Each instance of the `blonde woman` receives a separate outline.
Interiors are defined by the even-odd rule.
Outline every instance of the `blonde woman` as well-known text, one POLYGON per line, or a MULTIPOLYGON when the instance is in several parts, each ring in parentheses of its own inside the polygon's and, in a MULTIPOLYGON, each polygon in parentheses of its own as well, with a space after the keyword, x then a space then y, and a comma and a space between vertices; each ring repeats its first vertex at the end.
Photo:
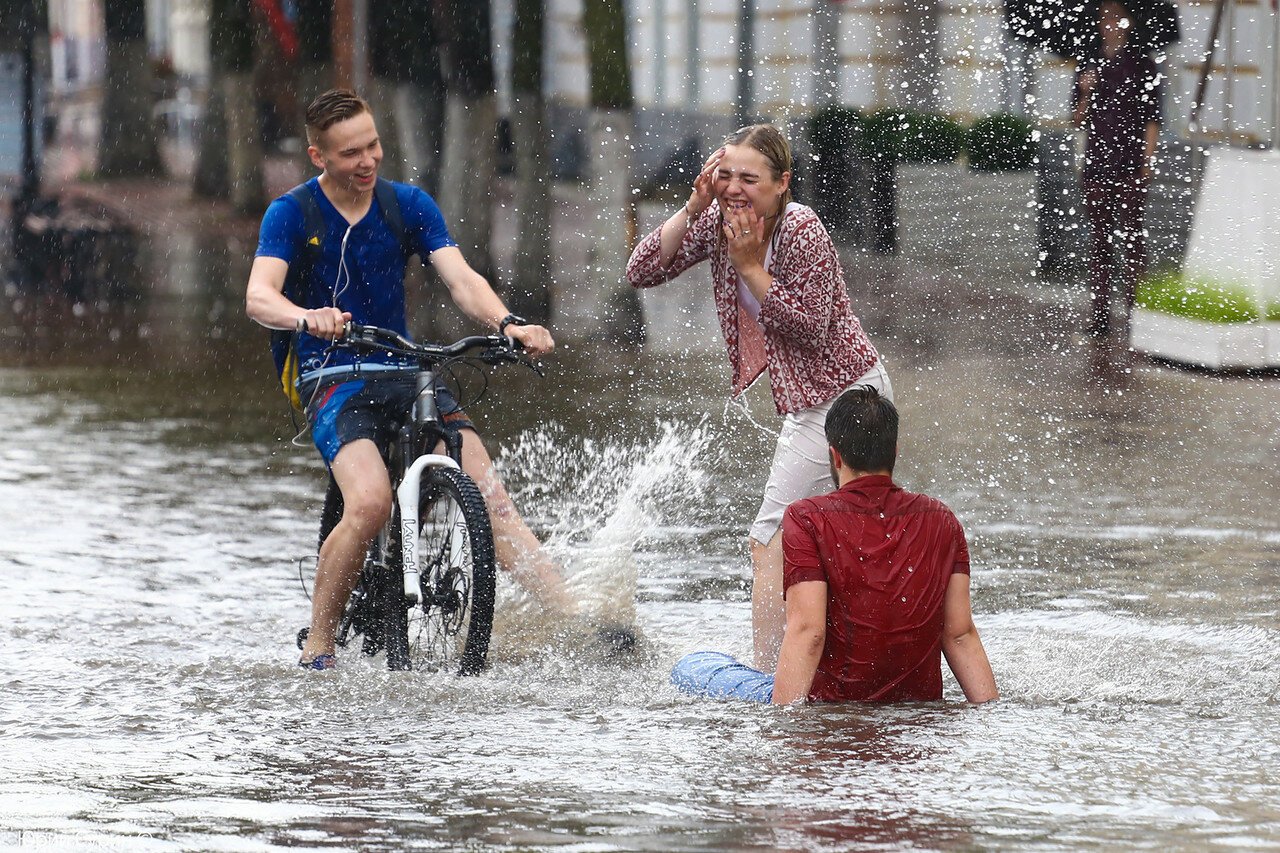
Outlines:
POLYGON ((870 384, 892 400, 892 387, 879 357, 852 310, 838 256, 829 235, 813 210, 791 200, 792 157, 787 139, 772 125, 758 123, 733 132, 705 163, 683 208, 638 244, 627 266, 627 279, 635 288, 662 285, 704 260, 710 259, 716 307, 732 370, 732 396, 736 397, 767 371, 777 412, 784 418, 760 509, 748 532, 753 568, 752 614, 755 668, 765 672, 774 671, 783 633, 782 554, 780 528, 784 510, 793 501, 822 494, 833 489, 824 430, 825 416, 835 398, 852 385, 870 384))

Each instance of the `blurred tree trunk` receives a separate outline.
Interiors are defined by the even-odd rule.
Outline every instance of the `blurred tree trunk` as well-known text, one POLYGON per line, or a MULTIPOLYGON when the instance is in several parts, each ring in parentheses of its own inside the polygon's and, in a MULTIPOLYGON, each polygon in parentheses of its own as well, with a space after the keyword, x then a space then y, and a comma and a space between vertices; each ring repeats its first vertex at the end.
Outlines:
POLYGON ((903 6, 900 14, 899 55, 903 60, 901 88, 899 106, 905 109, 926 112, 938 111, 941 61, 939 49, 940 17, 940 3, 936 0, 917 0, 903 6))
POLYGON ((434 195, 439 191, 444 137, 446 87, 441 64, 441 42, 433 15, 421 2, 407 2, 404 31, 407 42, 402 53, 403 65, 397 78, 396 108, 400 115, 400 142, 407 168, 406 178, 434 195))
POLYGON ((418 100, 420 124, 415 128, 420 141, 422 161, 419 184, 430 193, 434 195, 439 192, 443 172, 444 128, 446 120, 446 87, 440 58, 442 45, 439 31, 431 22, 431 17, 427 16, 428 31, 420 41, 415 63, 414 92, 418 100))
POLYGON ((250 7, 251 0, 215 0, 215 7, 222 5, 230 7, 227 21, 212 25, 215 32, 221 29, 224 55, 223 93, 226 117, 226 144, 231 203, 238 212, 259 213, 266 204, 262 165, 264 155, 254 71, 257 20, 250 7))
POLYGON ((445 0, 441 5, 440 30, 447 44, 445 140, 440 192, 440 204, 452 234, 471 266, 497 288, 499 284, 490 246, 492 230, 492 201, 496 164, 496 95, 491 44, 489 3, 458 0, 445 0))
POLYGON ((153 76, 146 40, 145 0, 104 0, 104 27, 106 42, 106 63, 97 173, 105 177, 160 175, 163 171, 153 113, 153 76))
POLYGON ((228 173, 226 145, 227 125, 222 83, 224 72, 216 55, 211 55, 211 65, 209 89, 204 109, 200 117, 198 147, 193 179, 193 191, 199 197, 224 199, 230 197, 230 177, 228 173))
POLYGON ((382 0, 370 23, 371 97, 384 149, 383 167, 386 177, 428 187, 434 185, 438 176, 440 128, 442 122, 444 81, 441 76, 435 27, 429 10, 418 0, 382 0))
POLYGON ((307 143, 305 133, 305 111, 314 99, 333 86, 332 53, 332 23, 333 5, 331 0, 302 0, 298 4, 298 13, 296 25, 299 42, 298 60, 295 68, 294 91, 298 107, 297 128, 302 144, 301 158, 304 177, 310 177, 316 171, 307 152, 307 143))
POLYGON ((371 15, 368 24, 369 62, 370 74, 367 92, 362 93, 369 102, 375 117, 383 152, 383 159, 379 171, 380 175, 389 180, 404 181, 406 172, 403 135, 400 127, 404 123, 398 110, 397 87, 405 75, 405 57, 409 51, 411 34, 407 29, 412 13, 412 0, 379 0, 375 14, 371 15))
POLYGON ((249 0, 212 0, 210 19, 210 51, 213 74, 209 107, 206 114, 196 175, 196 192, 206 195, 228 198, 238 211, 249 213, 259 212, 265 205, 265 191, 262 173, 263 149, 259 124, 257 98, 253 72, 256 25, 249 0))
POLYGON ((591 284, 586 322, 599 334, 612 341, 640 343, 644 337, 643 320, 638 296, 623 278, 635 224, 630 194, 631 140, 634 122, 627 44, 626 12, 623 0, 584 0, 583 23, 588 45, 591 111, 588 121, 589 180, 588 197, 589 210, 594 211, 586 277, 591 284))
POLYGON ((551 260, 552 181, 545 104, 543 93, 543 67, 545 0, 516 0, 513 45, 512 87, 514 98, 511 120, 516 162, 515 209, 519 222, 513 281, 506 302, 515 313, 540 322, 549 321, 552 311, 551 260))

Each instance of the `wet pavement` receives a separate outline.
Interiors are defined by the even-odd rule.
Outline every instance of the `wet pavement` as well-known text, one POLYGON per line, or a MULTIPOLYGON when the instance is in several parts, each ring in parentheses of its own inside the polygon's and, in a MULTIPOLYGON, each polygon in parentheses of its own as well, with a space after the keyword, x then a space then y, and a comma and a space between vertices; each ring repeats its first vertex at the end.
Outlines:
MULTIPOLYGON (((293 634, 307 616, 296 563, 312 546, 322 472, 273 385, 263 333, 243 318, 241 302, 252 237, 208 231, 142 241, 126 288, 87 299, 8 286, 0 306, 15 322, 0 324, 0 779, 0 846, 63 849, 370 849, 812 850, 1280 848, 1280 711, 1280 380, 1177 371, 1076 342, 1080 294, 1017 282, 956 280, 848 250, 845 259, 854 306, 887 361, 904 421, 898 480, 950 503, 971 537, 975 610, 1004 698, 992 707, 967 709, 949 677, 946 703, 892 708, 763 708, 685 700, 666 684, 671 663, 694 648, 748 651, 749 573, 742 532, 754 513, 776 426, 766 388, 752 390, 748 417, 723 405, 727 376, 719 343, 638 351, 565 338, 545 380, 499 373, 487 400, 473 407, 522 507, 595 609, 634 612, 647 646, 631 665, 608 664, 570 647, 507 586, 493 669, 478 680, 389 673, 350 655, 339 672, 311 679, 293 669, 293 634)), ((555 223, 558 272, 568 279, 585 263, 585 213, 563 186, 555 223)), ((710 289, 697 270, 681 286, 710 289)))

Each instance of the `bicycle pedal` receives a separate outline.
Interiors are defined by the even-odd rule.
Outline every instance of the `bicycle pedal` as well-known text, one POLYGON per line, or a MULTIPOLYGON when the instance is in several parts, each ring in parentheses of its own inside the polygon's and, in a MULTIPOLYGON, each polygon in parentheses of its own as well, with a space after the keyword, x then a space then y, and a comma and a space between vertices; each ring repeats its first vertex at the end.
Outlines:
POLYGON ((365 635, 362 645, 362 653, 366 656, 373 657, 383 650, 383 644, 380 637, 365 635))

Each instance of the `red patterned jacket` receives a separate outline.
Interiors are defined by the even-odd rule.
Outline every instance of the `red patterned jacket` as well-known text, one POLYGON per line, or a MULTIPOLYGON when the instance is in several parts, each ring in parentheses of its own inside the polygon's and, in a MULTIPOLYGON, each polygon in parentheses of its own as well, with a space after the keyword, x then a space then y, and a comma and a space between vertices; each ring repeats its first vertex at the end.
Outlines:
POLYGON ((794 205, 787 210, 775 233, 769 271, 773 277, 756 322, 738 302, 738 272, 733 268, 721 232, 718 202, 713 202, 690 226, 670 267, 663 269, 660 258, 660 227, 642 240, 635 248, 627 265, 626 278, 635 288, 662 285, 708 257, 711 262, 716 307, 733 374, 731 394, 738 397, 767 367, 776 409, 781 414, 793 413, 831 400, 874 366, 879 357, 852 311, 836 249, 817 215, 808 206, 794 205))

